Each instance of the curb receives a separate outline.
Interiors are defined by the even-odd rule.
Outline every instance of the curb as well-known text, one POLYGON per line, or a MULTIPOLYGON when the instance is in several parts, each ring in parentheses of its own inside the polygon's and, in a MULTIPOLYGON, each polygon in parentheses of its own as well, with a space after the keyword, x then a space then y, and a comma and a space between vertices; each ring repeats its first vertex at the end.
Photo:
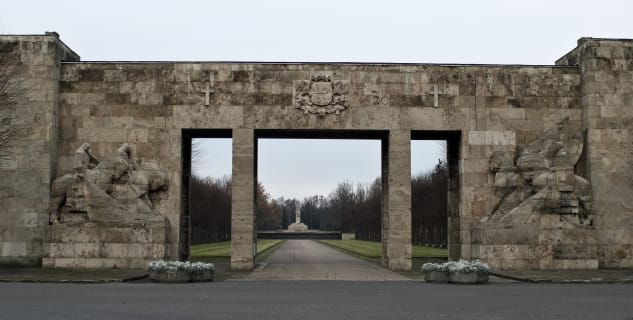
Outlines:
MULTIPOLYGON (((511 280, 524 282, 535 283, 543 283, 548 282, 547 278, 542 280, 537 280, 526 278, 525 278, 498 273, 490 271, 489 274, 497 277, 511 280)), ((552 281, 550 280, 549 280, 550 283, 552 281)))
POLYGON ((588 279, 555 280, 553 279, 530 279, 532 278, 514 276, 495 272, 490 272, 490 276, 491 275, 501 278, 518 281, 532 283, 544 283, 567 284, 628 284, 633 283, 633 279, 629 278, 616 280, 605 280, 600 278, 588 279))
POLYGON ((0 283, 51 283, 90 284, 116 283, 130 282, 145 279, 150 275, 147 273, 142 275, 125 278, 113 279, 102 279, 94 280, 86 279, 76 280, 72 279, 52 280, 25 279, 0 279, 0 283))

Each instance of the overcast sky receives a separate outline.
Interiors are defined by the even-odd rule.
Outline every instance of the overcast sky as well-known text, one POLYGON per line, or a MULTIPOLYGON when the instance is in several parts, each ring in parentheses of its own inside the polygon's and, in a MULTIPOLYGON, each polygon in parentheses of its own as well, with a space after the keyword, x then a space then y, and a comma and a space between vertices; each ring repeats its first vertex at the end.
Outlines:
MULTIPOLYGON (((573 1, 531 0, 495 0, 429 1, 315 0, 309 1, 289 0, 165 1, 161 0, 55 1, 20 1, 3 1, 0 11, 0 33, 19 34, 42 34, 46 31, 58 31, 63 41, 78 53, 84 61, 104 60, 109 61, 287 61, 334 62, 338 61, 363 62, 468 63, 500 64, 550 64, 573 48, 580 37, 633 38, 633 0, 577 0, 573 1)), ((298 197, 309 194, 325 194, 339 181, 346 179, 356 182, 369 182, 380 173, 379 143, 375 141, 344 142, 340 140, 331 142, 260 141, 260 178, 273 196, 298 197), (328 167, 333 169, 325 173, 320 168, 328 167)), ((217 142, 207 149, 209 161, 204 165, 215 177, 230 171, 230 144, 217 142)), ((442 155, 437 150, 436 143, 413 145, 413 170, 432 167, 442 155)))
MULTIPOLYGON (((260 139, 258 147, 258 178, 273 198, 281 197, 302 199, 307 196, 318 195, 327 196, 339 182, 348 181, 354 184, 372 182, 381 175, 381 145, 379 140, 335 140, 301 139, 260 139)), ((194 165, 193 171, 197 176, 218 178, 231 175, 231 139, 200 139, 201 155, 194 165)), ((435 167, 439 160, 444 161, 446 156, 440 144, 444 141, 435 141, 413 140, 412 145, 412 159, 411 174, 419 174, 435 167)))
POLYGON ((63 40, 86 60, 163 60, 336 61, 538 64, 550 64, 575 46, 577 39, 583 36, 633 38, 633 1, 627 0, 473 0, 451 1, 392 0, 386 1, 360 0, 286 0, 166 1, 162 0, 50 1, 3 1, 0 11, 0 32, 18 34, 41 34, 45 31, 57 31, 63 40))

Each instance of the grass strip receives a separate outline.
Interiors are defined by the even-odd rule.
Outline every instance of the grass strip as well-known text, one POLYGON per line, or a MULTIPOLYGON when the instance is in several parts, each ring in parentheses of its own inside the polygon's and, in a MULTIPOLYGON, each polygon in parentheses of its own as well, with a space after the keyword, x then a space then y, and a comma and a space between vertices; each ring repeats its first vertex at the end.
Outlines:
MULTIPOLYGON (((225 257, 231 257, 231 248, 230 241, 224 241, 226 242, 208 243, 204 244, 192 245, 190 249, 190 257, 195 258, 225 257)), ((282 242, 281 240, 267 239, 257 240, 258 255, 263 253, 282 242)))
POLYGON ((271 245, 268 245, 265 249, 261 249, 258 243, 258 252, 256 257, 256 261, 257 263, 263 261, 275 252, 277 248, 278 248, 286 241, 280 240, 272 240, 271 245))
MULTIPOLYGON (((380 242, 357 240, 319 240, 319 242, 369 258, 380 258, 382 253, 382 243, 380 242)), ((446 258, 448 254, 447 249, 420 246, 412 245, 412 257, 416 258, 421 257, 446 258)))

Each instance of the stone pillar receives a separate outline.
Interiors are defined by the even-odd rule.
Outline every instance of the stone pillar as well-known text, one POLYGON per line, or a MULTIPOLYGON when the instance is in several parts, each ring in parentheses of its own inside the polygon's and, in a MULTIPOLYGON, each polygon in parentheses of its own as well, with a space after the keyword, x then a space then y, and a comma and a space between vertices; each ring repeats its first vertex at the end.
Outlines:
POLYGON ((254 134, 253 129, 233 129, 232 188, 232 192, 231 247, 232 251, 231 260, 231 268, 244 270, 253 269, 254 264, 255 219, 254 209, 255 197, 255 157, 254 134))
POLYGON ((597 253, 600 268, 633 268, 633 253, 630 249, 633 244, 633 197, 633 162, 633 130, 631 126, 633 120, 633 40, 581 38, 578 42, 578 47, 556 63, 567 65, 579 65, 582 73, 581 100, 583 111, 583 126, 587 133, 585 149, 586 160, 585 175, 591 183, 595 218, 593 223, 598 236, 585 232, 570 238, 569 242, 578 243, 578 237, 582 241, 587 251, 597 253))
POLYGON ((10 142, 11 147, 2 150, 10 152, 8 156, 0 158, 0 231, 0 266, 40 266, 45 250, 42 239, 49 222, 48 210, 51 180, 55 176, 58 130, 59 85, 61 61, 78 61, 79 57, 60 41, 57 34, 52 33, 45 35, 19 36, 0 35, 0 77, 9 77, 12 81, 7 88, 13 95, 12 104, 6 104, 16 108, 16 112, 1 112, 1 127, 15 129, 17 134, 10 142))
POLYGON ((462 192, 460 177, 462 175, 459 164, 460 154, 460 146, 462 143, 461 133, 452 133, 447 141, 447 146, 448 184, 447 199, 448 203, 447 207, 448 225, 447 223, 448 235, 448 256, 449 260, 458 260, 462 258, 470 259, 470 250, 468 250, 468 255, 464 255, 463 248, 470 248, 471 242, 470 232, 470 227, 462 229, 460 211, 460 199, 462 192))
POLYGON ((382 236, 383 244, 382 261, 384 266, 393 270, 411 270, 412 266, 411 253, 411 191, 410 166, 411 134, 409 130, 390 130, 388 142, 383 144, 383 159, 382 163, 383 169, 383 219, 382 236))

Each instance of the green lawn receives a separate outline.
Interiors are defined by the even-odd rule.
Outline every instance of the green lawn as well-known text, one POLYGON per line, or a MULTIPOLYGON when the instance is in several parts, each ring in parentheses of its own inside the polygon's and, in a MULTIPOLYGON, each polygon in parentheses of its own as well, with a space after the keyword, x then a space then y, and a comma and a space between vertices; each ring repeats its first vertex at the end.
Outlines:
MULTIPOLYGON (((211 257, 230 257, 231 253, 230 241, 224 241, 226 242, 210 243, 204 244, 192 245, 190 249, 190 255, 192 258, 211 257)), ((281 240, 258 240, 257 242, 258 254, 265 251, 281 242, 281 240)))
POLYGON ((421 257, 439 257, 444 258, 448 257, 448 249, 444 248, 440 248, 428 247, 424 246, 412 245, 412 257, 416 258, 421 257))
MULTIPOLYGON (((380 242, 357 240, 320 240, 322 243, 355 253, 370 258, 380 258, 382 250, 382 243, 380 242)), ((447 257, 448 253, 447 249, 436 248, 412 245, 412 257, 416 258, 419 257, 447 257)))

